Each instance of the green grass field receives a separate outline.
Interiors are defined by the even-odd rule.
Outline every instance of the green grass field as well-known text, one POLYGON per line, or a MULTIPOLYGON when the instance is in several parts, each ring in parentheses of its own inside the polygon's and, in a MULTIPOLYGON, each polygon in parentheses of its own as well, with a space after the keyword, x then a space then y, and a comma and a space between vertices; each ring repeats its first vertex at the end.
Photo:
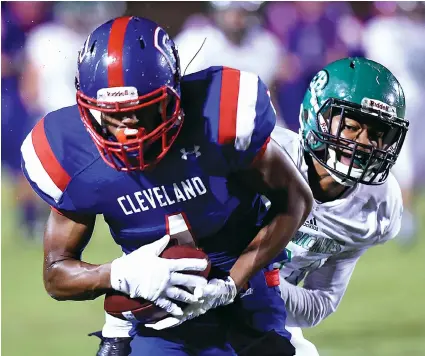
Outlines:
MULTIPOLYGON (((394 242, 372 249, 360 260, 347 292, 338 311, 319 326, 305 331, 306 337, 316 344, 322 356, 425 356, 425 257, 425 240, 419 243, 409 250, 403 250, 394 242)), ((3 180, 1 213, 2 233, 2 335, 1 350, 3 356, 43 355, 56 356, 95 355, 98 343, 97 338, 88 338, 87 333, 100 329, 103 323, 103 298, 90 302, 58 302, 50 298, 44 290, 42 280, 42 244, 25 241, 17 224, 14 208, 15 200, 10 191, 7 181, 3 180)), ((84 255, 85 260, 96 263, 106 262, 120 253, 100 218, 95 234, 84 255)), ((425 196, 418 207, 421 216, 425 217, 425 196)), ((421 221, 421 231, 425 231, 425 221, 421 221)))

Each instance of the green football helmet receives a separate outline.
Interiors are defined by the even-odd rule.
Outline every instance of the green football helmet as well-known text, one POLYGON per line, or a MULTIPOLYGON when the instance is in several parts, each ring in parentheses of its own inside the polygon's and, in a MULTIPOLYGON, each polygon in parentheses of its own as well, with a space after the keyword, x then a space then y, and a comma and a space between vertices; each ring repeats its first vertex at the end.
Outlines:
POLYGON ((328 65, 314 76, 304 97, 300 111, 300 133, 305 150, 321 164, 331 175, 335 180, 344 185, 352 186, 358 183, 372 185, 382 184, 387 179, 389 171, 396 161, 403 144, 408 128, 408 122, 405 118, 405 98, 403 90, 399 82, 389 70, 380 64, 365 58, 356 57, 338 60, 328 65), (374 130, 379 132, 379 138, 371 141, 368 135, 368 144, 358 142, 357 137, 346 138, 345 131, 350 127, 345 123, 354 120, 358 123, 359 132, 364 130, 365 124, 367 128, 367 135, 374 130))

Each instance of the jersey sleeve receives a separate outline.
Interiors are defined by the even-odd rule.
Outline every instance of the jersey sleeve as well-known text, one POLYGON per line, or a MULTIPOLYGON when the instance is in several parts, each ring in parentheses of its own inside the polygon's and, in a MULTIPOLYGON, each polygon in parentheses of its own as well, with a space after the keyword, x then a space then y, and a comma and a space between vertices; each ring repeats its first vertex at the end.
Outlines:
POLYGON ((21 147, 21 161, 23 173, 33 189, 44 201, 57 210, 76 211, 71 201, 63 199, 64 194, 71 180, 70 174, 65 170, 49 140, 46 133, 46 118, 42 118, 35 126, 25 139, 21 147))
POLYGON ((346 290, 355 267, 360 257, 365 253, 366 249, 359 249, 361 250, 346 251, 331 257, 327 260, 323 266, 308 273, 304 281, 303 286, 294 285, 290 283, 281 275, 280 282, 281 280, 280 288, 286 307, 288 313, 287 326, 296 327, 312 327, 317 325, 337 309, 346 290))
POLYGON ((248 72, 240 71, 235 69, 223 67, 221 73, 219 94, 218 117, 216 140, 221 149, 222 153, 229 165, 230 171, 235 171, 245 169, 249 167, 255 158, 262 154, 265 150, 276 122, 276 113, 271 102, 269 92, 266 86, 257 75, 248 72))
POLYGON ((382 228, 381 238, 379 239, 379 243, 383 243, 396 237, 400 231, 403 211, 403 204, 401 190, 399 184, 394 176, 391 173, 388 178, 387 202, 386 211, 385 224, 382 228))

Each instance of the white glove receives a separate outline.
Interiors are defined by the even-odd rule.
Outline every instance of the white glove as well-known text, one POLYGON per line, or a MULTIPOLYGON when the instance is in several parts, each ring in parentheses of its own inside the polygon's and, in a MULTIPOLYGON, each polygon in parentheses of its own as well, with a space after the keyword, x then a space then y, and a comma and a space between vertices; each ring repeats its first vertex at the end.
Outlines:
POLYGON ((213 279, 204 287, 200 286, 195 288, 194 296, 198 298, 200 302, 189 305, 184 311, 184 315, 177 317, 168 317, 162 320, 152 324, 145 324, 146 327, 155 329, 156 330, 161 330, 179 325, 188 320, 192 319, 201 315, 212 309, 222 305, 227 305, 233 302, 237 294, 237 288, 232 278, 229 275, 226 280, 218 279, 213 279))
POLYGON ((190 304, 199 301, 196 297, 179 287, 202 287, 207 285, 207 280, 200 276, 178 273, 175 271, 202 271, 206 269, 208 263, 206 259, 183 258, 181 259, 166 259, 158 257, 168 244, 170 239, 170 235, 165 235, 164 237, 150 244, 143 246, 129 254, 118 258, 112 261, 110 277, 112 289, 128 294, 131 298, 143 298, 151 301, 168 312, 174 315, 183 315, 182 309, 169 299, 172 299, 190 304))
POLYGON ((229 275, 225 280, 221 279, 213 279, 209 281, 207 285, 202 286, 200 285, 195 287, 194 296, 205 301, 203 304, 207 303, 210 307, 209 309, 217 307, 223 305, 227 305, 233 302, 237 294, 237 288, 233 279, 229 275))

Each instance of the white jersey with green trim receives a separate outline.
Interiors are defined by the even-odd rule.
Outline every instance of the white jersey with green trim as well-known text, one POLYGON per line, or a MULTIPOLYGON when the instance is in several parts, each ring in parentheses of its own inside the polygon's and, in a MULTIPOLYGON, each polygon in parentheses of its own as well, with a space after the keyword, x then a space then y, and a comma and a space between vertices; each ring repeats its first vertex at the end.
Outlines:
MULTIPOLYGON (((386 182, 376 186, 358 184, 336 200, 324 203, 315 201, 312 210, 307 219, 286 248, 289 259, 276 265, 280 268, 282 297, 286 300, 288 312, 288 326, 311 326, 316 324, 336 309, 344 293, 358 258, 371 246, 383 243, 395 237, 400 229, 402 210, 402 201, 400 187, 391 173, 386 182), (290 288, 298 284, 304 279, 304 288, 290 288)), ((272 138, 287 151, 307 181, 307 165, 304 158, 304 149, 299 135, 289 130, 277 126, 272 133, 272 138)))

